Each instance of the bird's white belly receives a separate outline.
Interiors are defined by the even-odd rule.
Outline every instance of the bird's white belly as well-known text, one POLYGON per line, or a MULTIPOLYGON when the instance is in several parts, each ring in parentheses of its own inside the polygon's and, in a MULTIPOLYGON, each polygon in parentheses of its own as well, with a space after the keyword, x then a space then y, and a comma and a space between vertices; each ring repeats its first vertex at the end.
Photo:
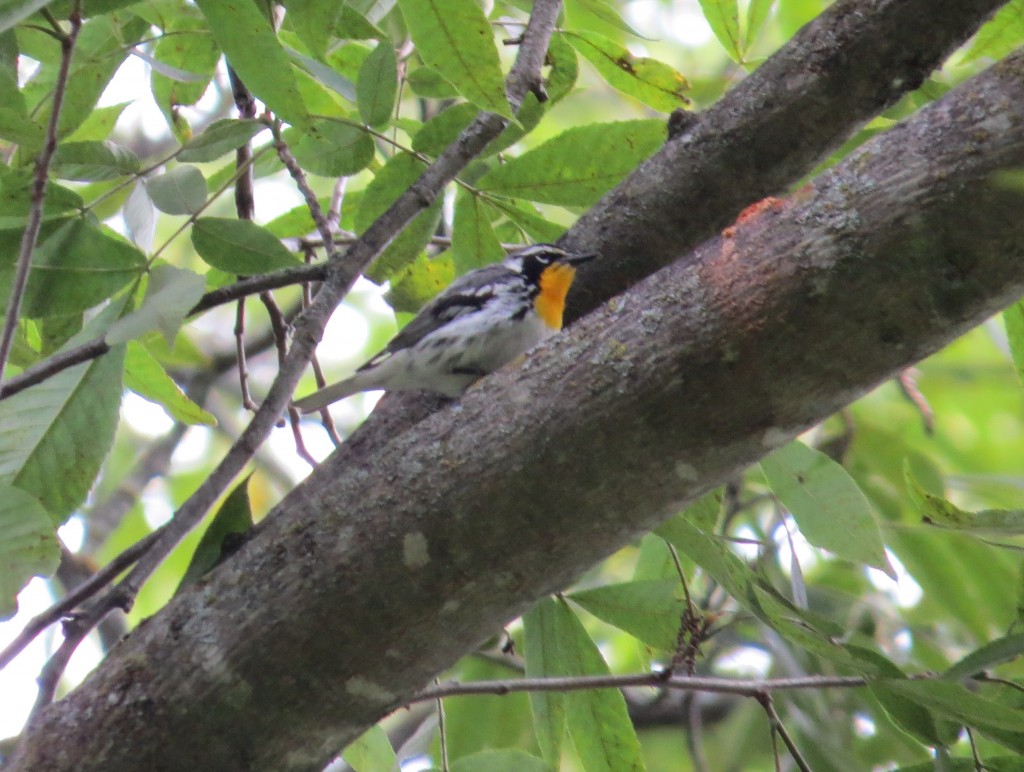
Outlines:
POLYGON ((521 320, 509 320, 493 325, 487 329, 479 329, 478 320, 457 320, 421 340, 413 349, 395 353, 391 360, 402 359, 400 375, 393 371, 391 389, 428 389, 452 396, 458 396, 479 377, 494 371, 523 354, 557 331, 548 326, 535 313, 529 313, 521 320))

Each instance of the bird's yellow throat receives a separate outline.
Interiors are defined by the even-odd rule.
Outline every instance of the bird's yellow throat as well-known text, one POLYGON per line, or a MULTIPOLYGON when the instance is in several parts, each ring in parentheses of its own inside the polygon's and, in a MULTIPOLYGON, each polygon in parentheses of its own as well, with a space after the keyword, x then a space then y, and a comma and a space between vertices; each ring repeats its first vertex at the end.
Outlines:
POLYGON ((561 329, 563 322, 563 314, 566 296, 575 276, 575 268, 565 263, 556 263, 546 267, 540 277, 540 291, 535 300, 535 309, 537 313, 546 324, 555 329, 561 329))

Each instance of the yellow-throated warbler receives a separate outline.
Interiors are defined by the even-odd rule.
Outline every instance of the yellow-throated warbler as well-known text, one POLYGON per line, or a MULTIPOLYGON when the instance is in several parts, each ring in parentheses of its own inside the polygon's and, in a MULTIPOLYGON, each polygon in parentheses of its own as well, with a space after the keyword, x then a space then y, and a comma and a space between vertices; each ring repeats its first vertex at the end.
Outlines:
POLYGON ((483 267, 460 277, 422 309, 381 351, 358 369, 354 375, 293 402, 295 407, 307 413, 363 390, 427 390, 458 397, 471 383, 516 358, 561 329, 566 295, 573 280, 576 266, 593 258, 594 254, 572 254, 551 244, 536 244, 512 254, 501 263, 483 267))

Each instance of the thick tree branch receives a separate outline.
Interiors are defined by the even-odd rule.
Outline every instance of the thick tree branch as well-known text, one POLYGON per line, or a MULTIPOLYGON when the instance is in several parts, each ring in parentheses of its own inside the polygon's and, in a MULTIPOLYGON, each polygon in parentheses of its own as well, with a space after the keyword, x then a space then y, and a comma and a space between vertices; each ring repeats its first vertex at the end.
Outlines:
POLYGON ((1024 53, 1020 53, 926 108, 778 206, 765 208, 636 286, 536 351, 521 368, 502 369, 444 410, 359 458, 334 456, 278 506, 234 557, 132 634, 75 692, 40 715, 10 768, 60 770, 219 767, 314 769, 383 714, 405 703, 437 673, 543 594, 563 587, 602 557, 907 365, 928 355, 1024 293, 1024 194, 998 182, 998 171, 1024 165, 1024 53))
MULTIPOLYGON (((564 241, 582 251, 600 249, 605 259, 577 281, 566 316, 570 322, 691 248, 726 224, 747 204, 784 188, 812 170, 817 161, 871 117, 916 87, 1005 0, 844 0, 824 12, 725 97, 700 115, 669 123, 673 140, 602 200, 567 233, 564 241)), ((190 315, 268 289, 326 277, 326 264, 317 264, 253 277, 205 295, 190 315)), ((377 416, 360 429, 359 444, 375 444, 390 435, 396 425, 407 426, 437 408, 432 401, 405 394, 381 403, 377 416)), ((66 362, 49 359, 0 388, 0 400, 76 363, 92 359, 110 349, 101 341, 93 341, 66 362)), ((344 273, 362 270, 354 258, 344 273)))
MULTIPOLYGON (((569 323, 656 270, 685 254, 733 220, 746 205, 784 189, 812 171, 817 162, 869 119, 917 86, 1005 0, 838 0, 713 106, 696 116, 660 150, 590 210, 564 235, 563 244, 576 251, 598 251, 602 256, 577 277, 565 315, 569 323)), ((365 423, 336 451, 349 459, 363 455, 444 404, 421 394, 388 394, 365 423)))

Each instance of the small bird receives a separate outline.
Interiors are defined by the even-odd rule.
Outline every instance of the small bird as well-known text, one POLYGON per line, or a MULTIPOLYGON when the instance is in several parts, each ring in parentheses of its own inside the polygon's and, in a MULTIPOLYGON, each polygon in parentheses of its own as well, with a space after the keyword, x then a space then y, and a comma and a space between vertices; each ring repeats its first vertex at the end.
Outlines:
POLYGON ((452 397, 461 395, 470 384, 516 358, 562 328, 565 299, 574 278, 576 266, 595 258, 596 254, 573 254, 551 244, 534 244, 510 255, 503 262, 476 269, 459 278, 429 303, 380 351, 351 376, 295 401, 292 405, 307 414, 348 396, 365 390, 428 390, 452 397))

